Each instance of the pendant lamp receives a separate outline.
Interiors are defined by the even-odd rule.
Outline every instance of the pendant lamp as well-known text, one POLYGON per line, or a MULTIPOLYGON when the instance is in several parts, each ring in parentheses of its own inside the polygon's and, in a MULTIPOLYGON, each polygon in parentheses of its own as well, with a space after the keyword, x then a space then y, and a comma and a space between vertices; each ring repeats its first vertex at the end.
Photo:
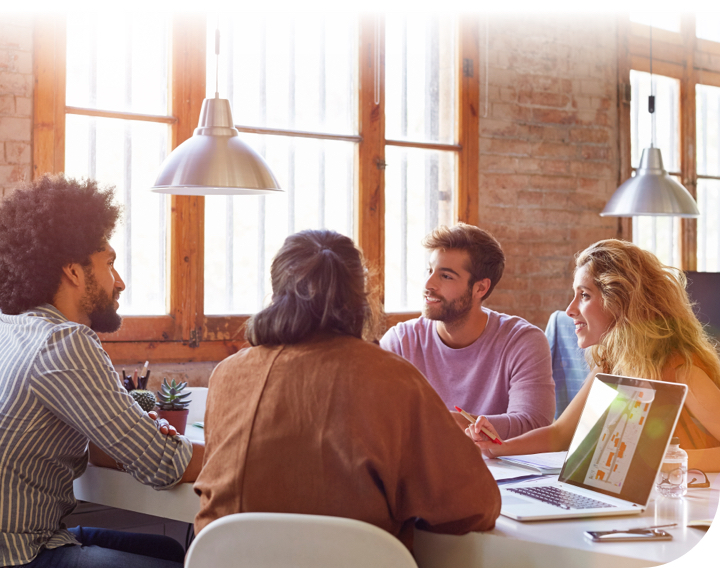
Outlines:
POLYGON ((700 213, 694 199, 685 187, 669 176, 664 168, 660 149, 654 147, 655 133, 655 100, 652 83, 652 27, 650 27, 650 70, 651 92, 648 101, 648 110, 651 115, 652 131, 651 146, 644 149, 635 175, 623 183, 615 192, 600 215, 621 217, 642 216, 676 216, 690 218, 698 217, 700 213))
POLYGON ((216 97, 203 100, 198 126, 191 137, 172 151, 163 162, 151 192, 180 195, 232 195, 276 193, 282 191, 276 179, 264 159, 239 137, 238 131, 234 126, 229 100, 219 98, 218 90, 219 28, 215 36, 216 70, 216 97))

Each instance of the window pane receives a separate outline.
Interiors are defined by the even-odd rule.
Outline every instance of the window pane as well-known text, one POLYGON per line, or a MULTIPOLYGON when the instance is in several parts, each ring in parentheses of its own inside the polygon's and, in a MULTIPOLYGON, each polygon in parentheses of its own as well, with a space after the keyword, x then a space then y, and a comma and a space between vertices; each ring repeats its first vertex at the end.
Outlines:
POLYGON ((436 14, 414 15, 386 14, 386 96, 386 138, 431 142, 454 143, 455 105, 455 43, 453 19, 449 17, 440 17, 436 14))
POLYGON ((697 188, 698 200, 698 205, 701 214, 698 220, 697 265, 699 271, 720 272, 720 224, 717 219, 720 214, 720 180, 699 179, 697 188))
POLYGON ((630 21, 674 32, 680 32, 681 18, 680 13, 667 12, 663 11, 655 11, 651 12, 630 12, 630 21))
POLYGON ((385 306, 387 311, 420 310, 422 305, 422 294, 428 255, 421 245, 422 238, 440 224, 450 225, 453 221, 453 188, 456 164, 456 154, 451 152, 430 151, 410 148, 387 146, 386 150, 385 215, 385 306))
POLYGON ((680 268, 680 251, 679 246, 680 238, 680 218, 667 216, 642 216, 633 218, 633 242, 642 248, 652 252, 665 264, 680 268))
POLYGON ((262 308, 271 291, 269 280, 269 268, 273 257, 289 234, 308 228, 326 228, 353 237, 354 150, 354 143, 311 139, 240 134, 245 140, 265 158, 285 192, 266 196, 206 196, 205 213, 205 312, 211 314, 236 313, 253 313, 262 308))
MULTIPOLYGON (((654 146, 661 149, 665 169, 671 172, 680 170, 679 101, 679 80, 653 74, 652 78, 655 97, 655 112, 652 116, 648 111, 648 98, 651 92, 650 83, 650 74, 631 70, 630 77, 632 90, 631 109, 631 143, 632 165, 635 169, 639 164, 643 149, 650 147, 653 139, 653 115, 655 122, 654 146)), ((655 253, 664 263, 679 267, 680 259, 679 250, 680 220, 672 217, 643 217, 633 217, 633 241, 640 246, 655 253)))
POLYGON ((696 108, 697 120, 696 124, 697 134, 697 166, 699 175, 707 175, 720 176, 720 88, 706 85, 696 85, 696 108))
POLYGON ((652 117, 654 116, 656 131, 654 145, 661 149, 665 169, 670 172, 679 172, 680 168, 679 104, 679 91, 680 85, 678 80, 654 74, 652 76, 655 99, 655 110, 654 115, 648 112, 648 98, 651 93, 650 84, 650 74, 642 72, 631 70, 630 75, 632 92, 631 107, 631 132, 632 166, 637 167, 639 163, 643 149, 651 146, 652 138, 652 117))
POLYGON ((699 38, 720 42, 720 12, 696 12, 696 36, 699 38))
POLYGON ((111 184, 116 186, 116 201, 123 206, 123 219, 110 242, 117 253, 116 268, 126 284, 120 303, 120 313, 124 315, 147 315, 167 313, 165 272, 166 258, 166 195, 149 192, 167 150, 169 129, 165 124, 71 115, 66 116, 66 175, 73 177, 86 177, 97 179, 101 185, 111 184))
MULTIPOLYGON (((234 122, 239 125, 342 134, 357 134, 357 107, 356 54, 357 23, 355 15, 342 13, 326 14, 309 13, 267 15, 247 12, 220 15, 220 45, 219 96, 231 100, 234 122)), ((215 32, 218 22, 218 15, 209 15, 208 20, 207 94, 214 97, 216 82, 215 32)))
POLYGON ((128 13, 86 13, 67 15, 67 105, 111 110, 163 115, 168 113, 167 91, 168 87, 168 18, 162 15, 146 13, 135 15, 128 13))

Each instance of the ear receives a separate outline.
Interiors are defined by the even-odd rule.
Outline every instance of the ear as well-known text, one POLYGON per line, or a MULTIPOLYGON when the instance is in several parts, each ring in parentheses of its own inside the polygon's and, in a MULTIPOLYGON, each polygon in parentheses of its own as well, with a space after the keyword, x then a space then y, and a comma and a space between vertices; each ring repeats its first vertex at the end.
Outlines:
POLYGON ((491 280, 488 278, 487 278, 477 281, 473 285, 473 299, 482 301, 487 294, 491 286, 491 280))
POLYGON ((81 265, 77 263, 70 263, 62 267, 62 278, 68 282, 72 286, 80 288, 85 285, 85 276, 81 265))

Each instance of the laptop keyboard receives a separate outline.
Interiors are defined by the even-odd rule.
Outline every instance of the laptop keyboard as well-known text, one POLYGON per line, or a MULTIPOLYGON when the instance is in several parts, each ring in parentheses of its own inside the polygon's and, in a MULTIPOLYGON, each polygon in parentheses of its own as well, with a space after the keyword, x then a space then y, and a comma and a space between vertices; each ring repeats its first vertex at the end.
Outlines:
POLYGON ((611 508, 616 506, 610 504, 589 498, 552 486, 539 486, 541 487, 510 488, 507 490, 521 495, 536 499, 543 502, 566 510, 575 509, 584 509, 611 508))

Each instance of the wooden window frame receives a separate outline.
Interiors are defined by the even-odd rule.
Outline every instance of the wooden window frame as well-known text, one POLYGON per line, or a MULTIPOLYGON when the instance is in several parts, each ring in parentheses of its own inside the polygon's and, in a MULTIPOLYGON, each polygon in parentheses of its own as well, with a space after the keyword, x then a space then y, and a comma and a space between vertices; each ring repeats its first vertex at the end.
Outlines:
MULTIPOLYGON (((695 14, 689 13, 681 15, 681 32, 673 32, 653 27, 653 73, 674 78, 680 81, 680 140, 681 176, 682 182, 694 198, 697 198, 697 181, 699 177, 697 172, 696 147, 696 85, 701 84, 720 86, 720 64, 715 63, 720 52, 720 43, 696 38, 695 14), (714 59, 702 57, 705 53, 716 55, 714 59)), ((618 16, 618 45, 619 59, 618 72, 619 94, 618 99, 619 121, 620 175, 619 184, 629 178, 632 173, 630 139, 630 101, 622 95, 625 90, 629 91, 629 75, 631 69, 644 72, 650 72, 649 45, 649 26, 629 21, 628 14, 618 16)), ((697 220, 682 218, 681 222, 680 239, 680 269, 692 271, 697 270, 697 220)), ((628 240, 632 240, 632 227, 631 218, 620 218, 618 226, 618 235, 628 240)))
MULTIPOLYGON (((127 316, 119 332, 100 335, 105 349, 116 364, 132 363, 148 359, 154 362, 219 361, 245 346, 243 327, 249 315, 206 316, 204 312, 204 197, 171 196, 169 200, 169 314, 162 316, 127 316)), ((195 15, 175 15, 172 20, 170 100, 170 116, 155 116, 96 111, 65 106, 66 19, 61 15, 38 15, 35 20, 34 57, 33 174, 35 178, 44 174, 64 171, 66 113, 144 120, 171 124, 171 149, 193 135, 205 95, 206 67, 206 19, 195 15)), ((385 146, 392 143, 385 139, 384 116, 384 18, 380 16, 362 16, 358 31, 359 123, 359 140, 356 152, 355 239, 369 262, 377 271, 380 283, 384 283, 384 168, 385 146), (376 64, 380 66, 380 102, 375 104, 376 64)), ((452 145, 457 154, 454 220, 477 224, 479 217, 479 19, 472 17, 457 18, 457 42, 456 65, 457 87, 456 142, 452 145)), ((416 316, 415 312, 387 314, 389 325, 416 316)))

